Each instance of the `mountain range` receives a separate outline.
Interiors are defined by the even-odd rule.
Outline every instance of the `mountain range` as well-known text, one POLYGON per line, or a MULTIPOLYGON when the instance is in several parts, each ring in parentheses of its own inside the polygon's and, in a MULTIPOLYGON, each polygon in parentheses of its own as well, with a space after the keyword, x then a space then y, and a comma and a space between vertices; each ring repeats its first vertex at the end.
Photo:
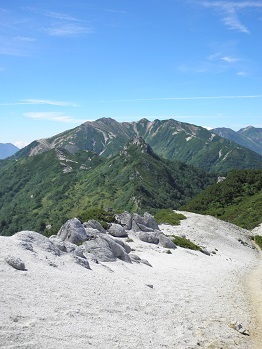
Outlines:
POLYGON ((11 235, 17 231, 26 229, 39 231, 47 233, 46 228, 50 226, 56 231, 67 219, 80 216, 83 212, 91 207, 108 208, 113 208, 117 210, 128 210, 134 212, 149 211, 151 212, 159 208, 178 207, 187 202, 208 186, 216 181, 217 176, 177 161, 172 161, 162 158, 155 154, 150 146, 141 138, 135 138, 126 145, 120 152, 108 159, 102 157, 93 152, 87 151, 79 151, 73 154, 64 149, 52 149, 34 156, 17 159, 11 158, 0 164, 0 174, 1 178, 0 187, 0 227, 1 235, 11 235))
POLYGON ((152 213, 161 208, 169 208, 176 209, 186 204, 210 185, 216 182, 218 176, 222 176, 235 169, 254 169, 261 172, 262 166, 261 155, 235 143, 225 139, 202 127, 173 120, 158 120, 150 121, 143 119, 137 122, 120 123, 112 119, 103 118, 93 122, 88 122, 48 139, 37 140, 19 151, 13 156, 0 162, 0 235, 11 235, 20 230, 33 230, 48 234, 56 233, 58 228, 69 218, 83 216, 84 212, 92 207, 104 209, 125 210, 136 212, 148 211, 152 213))
POLYGON ((235 131, 229 128, 216 128, 211 131, 214 132, 214 133, 222 137, 234 142, 251 150, 261 155, 262 155, 262 128, 256 128, 252 126, 248 126, 248 127, 240 129, 239 131, 235 131))
POLYGON ((19 148, 14 145, 10 143, 0 143, 0 159, 4 159, 15 154, 19 149, 19 148))
POLYGON ((166 120, 158 120, 150 121, 143 119, 137 122, 118 122, 110 118, 102 118, 92 122, 87 122, 77 127, 50 138, 35 141, 16 154, 17 158, 39 154, 51 149, 61 148, 73 153, 82 150, 92 151, 98 154, 108 158, 116 154, 121 151, 130 138, 141 137, 150 145, 155 153, 169 160, 178 160, 182 162, 202 169, 209 172, 225 173, 232 169, 262 168, 262 157, 257 153, 226 139, 219 136, 217 134, 202 127, 177 121, 172 119, 166 120))

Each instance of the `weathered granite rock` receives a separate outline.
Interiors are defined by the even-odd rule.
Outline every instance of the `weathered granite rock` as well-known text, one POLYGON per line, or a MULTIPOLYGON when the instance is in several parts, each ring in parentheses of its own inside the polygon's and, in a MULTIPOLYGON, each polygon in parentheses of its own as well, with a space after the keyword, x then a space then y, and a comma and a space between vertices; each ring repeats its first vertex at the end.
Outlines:
POLYGON ((145 212, 144 215, 144 219, 146 224, 145 224, 146 226, 155 230, 160 230, 158 225, 153 216, 147 212, 145 212))
POLYGON ((22 231, 15 234, 14 234, 12 238, 16 239, 22 242, 23 243, 31 244, 33 248, 34 245, 39 247, 43 250, 50 253, 55 254, 53 255, 58 256, 61 254, 61 250, 48 238, 44 236, 43 235, 33 231, 22 231))
POLYGON ((75 218, 68 220, 60 229, 57 235, 60 239, 64 241, 68 241, 72 243, 77 244, 81 243, 87 240, 88 238, 84 227, 80 221, 76 218, 75 218))
POLYGON ((116 242, 123 247, 127 254, 129 254, 132 250, 130 246, 122 240, 118 239, 114 239, 115 243, 116 242))
POLYGON ((66 252, 70 253, 75 251, 75 250, 77 247, 78 246, 70 242, 66 241, 64 243, 66 248, 66 252))
POLYGON ((23 271, 27 270, 25 269, 25 265, 23 261, 20 258, 9 255, 9 256, 6 257, 5 260, 9 265, 15 269, 22 271, 23 271))
POLYGON ((107 235, 101 234, 100 234, 91 240, 85 241, 83 245, 85 249, 85 255, 86 253, 90 253, 92 254, 96 257, 98 261, 103 262, 110 262, 118 260, 116 259, 118 258, 122 260, 127 262, 131 262, 130 258, 123 247, 119 244, 111 237, 107 235))
POLYGON ((172 249, 176 249, 177 247, 170 238, 169 238, 163 234, 159 234, 159 243, 162 247, 172 249))
POLYGON ((119 224, 113 223, 112 223, 108 231, 110 235, 114 236, 115 237, 127 237, 127 233, 124 227, 119 224))
POLYGON ((143 231, 148 232, 152 232, 156 230, 159 230, 159 228, 157 224, 152 215, 146 212, 145 211, 144 216, 137 215, 139 214, 134 213, 132 217, 132 229, 134 232, 143 231))
POLYGON ((138 236, 141 241, 148 243, 158 244, 159 242, 159 234, 155 232, 140 232, 138 236))
POLYGON ((88 227, 86 228, 85 229, 87 236, 88 241, 89 239, 93 239, 96 235, 97 237, 97 234, 104 234, 102 233, 98 230, 93 228, 88 227))
POLYGON ((81 258, 86 259, 85 254, 84 256, 85 249, 83 245, 81 246, 77 246, 73 252, 73 255, 81 258))
POLYGON ((152 267, 152 266, 147 260, 143 259, 142 259, 138 256, 134 254, 130 254, 129 256, 130 256, 132 262, 144 264, 149 266, 152 267))
POLYGON ((90 228, 98 230, 101 233, 106 233, 106 231, 100 223, 95 220, 89 220, 88 222, 84 222, 83 225, 86 228, 90 228))
POLYGON ((73 258, 76 263, 87 269, 91 269, 88 261, 84 256, 84 258, 74 255, 73 254, 73 258))
POLYGON ((56 235, 52 235, 49 239, 51 242, 63 252, 67 252, 66 245, 65 247, 65 242, 59 238, 58 239, 56 235))
POLYGON ((131 230, 132 226, 132 216, 131 214, 127 212, 122 212, 124 213, 118 214, 117 213, 115 217, 117 222, 121 225, 127 230, 131 230))
POLYGON ((25 241, 21 241, 19 245, 23 248, 21 249, 27 250, 33 252, 33 247, 32 243, 27 242, 25 241))

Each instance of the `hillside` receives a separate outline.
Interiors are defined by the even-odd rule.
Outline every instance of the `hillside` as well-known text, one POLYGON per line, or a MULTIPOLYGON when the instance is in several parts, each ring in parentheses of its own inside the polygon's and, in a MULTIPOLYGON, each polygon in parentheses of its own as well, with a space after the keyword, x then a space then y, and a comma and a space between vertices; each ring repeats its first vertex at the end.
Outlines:
POLYGON ((234 142, 251 150, 261 155, 262 155, 262 128, 257 128, 250 126, 247 127, 242 129, 241 129, 237 132, 231 129, 227 128, 216 128, 212 130, 214 133, 222 137, 234 142))
POLYGON ((65 206, 66 193, 69 188, 77 182, 77 178, 83 174, 83 172, 87 173, 94 167, 101 163, 102 159, 95 154, 90 152, 79 152, 73 155, 65 151, 61 151, 57 149, 49 151, 34 157, 24 158, 17 160, 11 158, 7 160, 0 165, 0 174, 1 178, 0 185, 0 235, 8 235, 12 234, 16 231, 26 229, 34 229, 38 231, 43 231, 49 222, 59 225, 63 224, 67 217, 66 215, 70 210, 71 205, 65 206))
POLYGON ((177 160, 182 162, 202 169, 206 171, 225 173, 233 169, 262 168, 261 156, 246 148, 242 147, 211 132, 202 127, 177 121, 172 119, 166 120, 158 120, 150 121, 143 119, 137 122, 125 122, 121 123, 109 118, 104 118, 91 122, 87 122, 73 129, 62 133, 51 138, 35 141, 23 149, 17 154, 17 158, 35 155, 57 147, 65 149, 71 153, 74 153, 79 150, 89 150, 108 158, 120 152, 131 137, 142 137, 151 146, 155 153, 169 160, 177 160))
MULTIPOLYGON (((88 181, 84 176, 77 184, 77 188, 82 192, 88 193, 89 200, 84 204, 94 206, 112 207, 119 210, 142 211, 147 210, 151 212, 155 209, 172 207, 177 208, 216 180, 216 176, 208 175, 205 172, 179 162, 173 162, 161 158, 153 152, 152 148, 144 142, 142 138, 135 138, 120 153, 103 163, 89 174, 88 181)), ((73 193, 76 188, 71 188, 73 193)))
POLYGON ((262 223, 262 170, 241 170, 239 171, 232 171, 225 180, 209 187, 182 208, 189 211, 204 214, 209 214, 247 229, 252 229, 262 223))
POLYGON ((207 174, 203 171, 179 162, 172 162, 158 157, 152 150, 140 137, 131 142, 119 153, 110 159, 104 160, 94 153, 82 152, 71 154, 64 150, 50 150, 32 157, 27 157, 17 160, 11 159, 0 167, 0 194, 2 198, 0 209, 0 235, 11 235, 16 231, 26 229, 35 230, 47 233, 46 227, 51 225, 54 231, 69 218, 80 215, 83 211, 91 207, 112 208, 120 210, 138 211, 138 212, 147 210, 151 212, 158 208, 177 208, 191 199, 210 184, 214 183, 216 176, 207 174))
POLYGON ((19 152, 19 148, 14 145, 10 143, 0 143, 0 159, 4 159, 15 154, 18 150, 19 152))

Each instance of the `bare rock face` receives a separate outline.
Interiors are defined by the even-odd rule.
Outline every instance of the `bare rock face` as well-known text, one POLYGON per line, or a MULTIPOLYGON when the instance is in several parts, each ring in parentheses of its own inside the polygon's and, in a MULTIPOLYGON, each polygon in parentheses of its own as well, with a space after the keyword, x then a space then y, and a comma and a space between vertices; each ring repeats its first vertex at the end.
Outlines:
POLYGON ((141 231, 148 232, 153 232, 156 230, 160 230, 157 223, 152 215, 146 212, 145 211, 144 216, 141 216, 137 214, 133 214, 132 221, 132 230, 135 232, 141 231))
POLYGON ((67 241, 76 244, 82 243, 88 239, 88 237, 84 227, 80 221, 76 218, 67 221, 60 229, 57 235, 57 237, 64 241, 67 241))
POLYGON ((76 263, 83 267, 87 269, 91 269, 88 261, 85 256, 84 258, 82 257, 80 257, 76 255, 73 255, 73 258, 75 262, 76 263))
POLYGON ((33 251, 33 247, 36 246, 40 247, 43 250, 56 256, 59 256, 61 253, 61 249, 54 244, 50 239, 44 236, 43 235, 33 231, 22 231, 13 235, 12 239, 13 238, 20 241, 20 245, 23 247, 24 246, 31 247, 26 249, 33 251))
POLYGON ((106 231, 100 223, 95 220, 90 220, 87 222, 83 223, 83 225, 86 229, 90 229, 89 228, 98 230, 101 233, 106 233, 106 231))
POLYGON ((85 250, 85 254, 89 253, 95 256, 98 261, 103 262, 110 262, 115 261, 118 259, 120 259, 126 262, 131 262, 131 260, 126 251, 124 247, 123 247, 116 241, 111 237, 107 235, 101 234, 99 234, 93 239, 86 241, 85 241, 83 245, 85 250))
POLYGON ((25 265, 23 261, 20 258, 9 255, 9 256, 6 257, 5 260, 9 265, 15 269, 22 271, 23 271, 27 270, 25 269, 25 265))
POLYGON ((147 260, 143 259, 142 259, 138 256, 134 254, 130 254, 131 261, 135 263, 144 264, 149 266, 152 267, 152 266, 147 260))
POLYGON ((122 212, 124 213, 118 214, 115 217, 117 222, 121 225, 127 230, 131 230, 132 228, 132 216, 131 214, 127 212, 122 212))
POLYGON ((170 249, 176 249, 177 247, 170 238, 169 238, 163 234, 159 234, 159 243, 162 247, 170 249))
POLYGON ((127 237, 127 234, 125 228, 120 225, 121 224, 112 223, 108 231, 110 235, 114 236, 115 237, 127 237))
POLYGON ((119 245, 123 247, 127 254, 129 254, 132 250, 130 246, 122 240, 118 239, 114 239, 114 241, 118 243, 119 245))
POLYGON ((159 242, 159 234, 154 232, 140 232, 139 235, 139 239, 144 242, 156 244, 160 243, 159 242))

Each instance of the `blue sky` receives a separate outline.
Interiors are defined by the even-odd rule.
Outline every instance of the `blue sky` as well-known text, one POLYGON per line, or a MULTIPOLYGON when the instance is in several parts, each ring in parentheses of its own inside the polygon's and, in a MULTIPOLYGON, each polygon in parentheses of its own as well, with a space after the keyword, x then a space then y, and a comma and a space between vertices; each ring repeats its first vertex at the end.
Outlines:
POLYGON ((144 117, 150 120, 170 118, 203 126, 216 127, 229 127, 235 130, 251 125, 262 128, 262 52, 261 48, 262 26, 262 1, 160 0, 18 0, 8 1, 0 0, 0 81, 1 85, 0 104, 0 143, 10 142, 23 145, 37 139, 51 136, 89 120, 95 120, 101 117, 111 117, 119 121, 136 121, 144 117))

